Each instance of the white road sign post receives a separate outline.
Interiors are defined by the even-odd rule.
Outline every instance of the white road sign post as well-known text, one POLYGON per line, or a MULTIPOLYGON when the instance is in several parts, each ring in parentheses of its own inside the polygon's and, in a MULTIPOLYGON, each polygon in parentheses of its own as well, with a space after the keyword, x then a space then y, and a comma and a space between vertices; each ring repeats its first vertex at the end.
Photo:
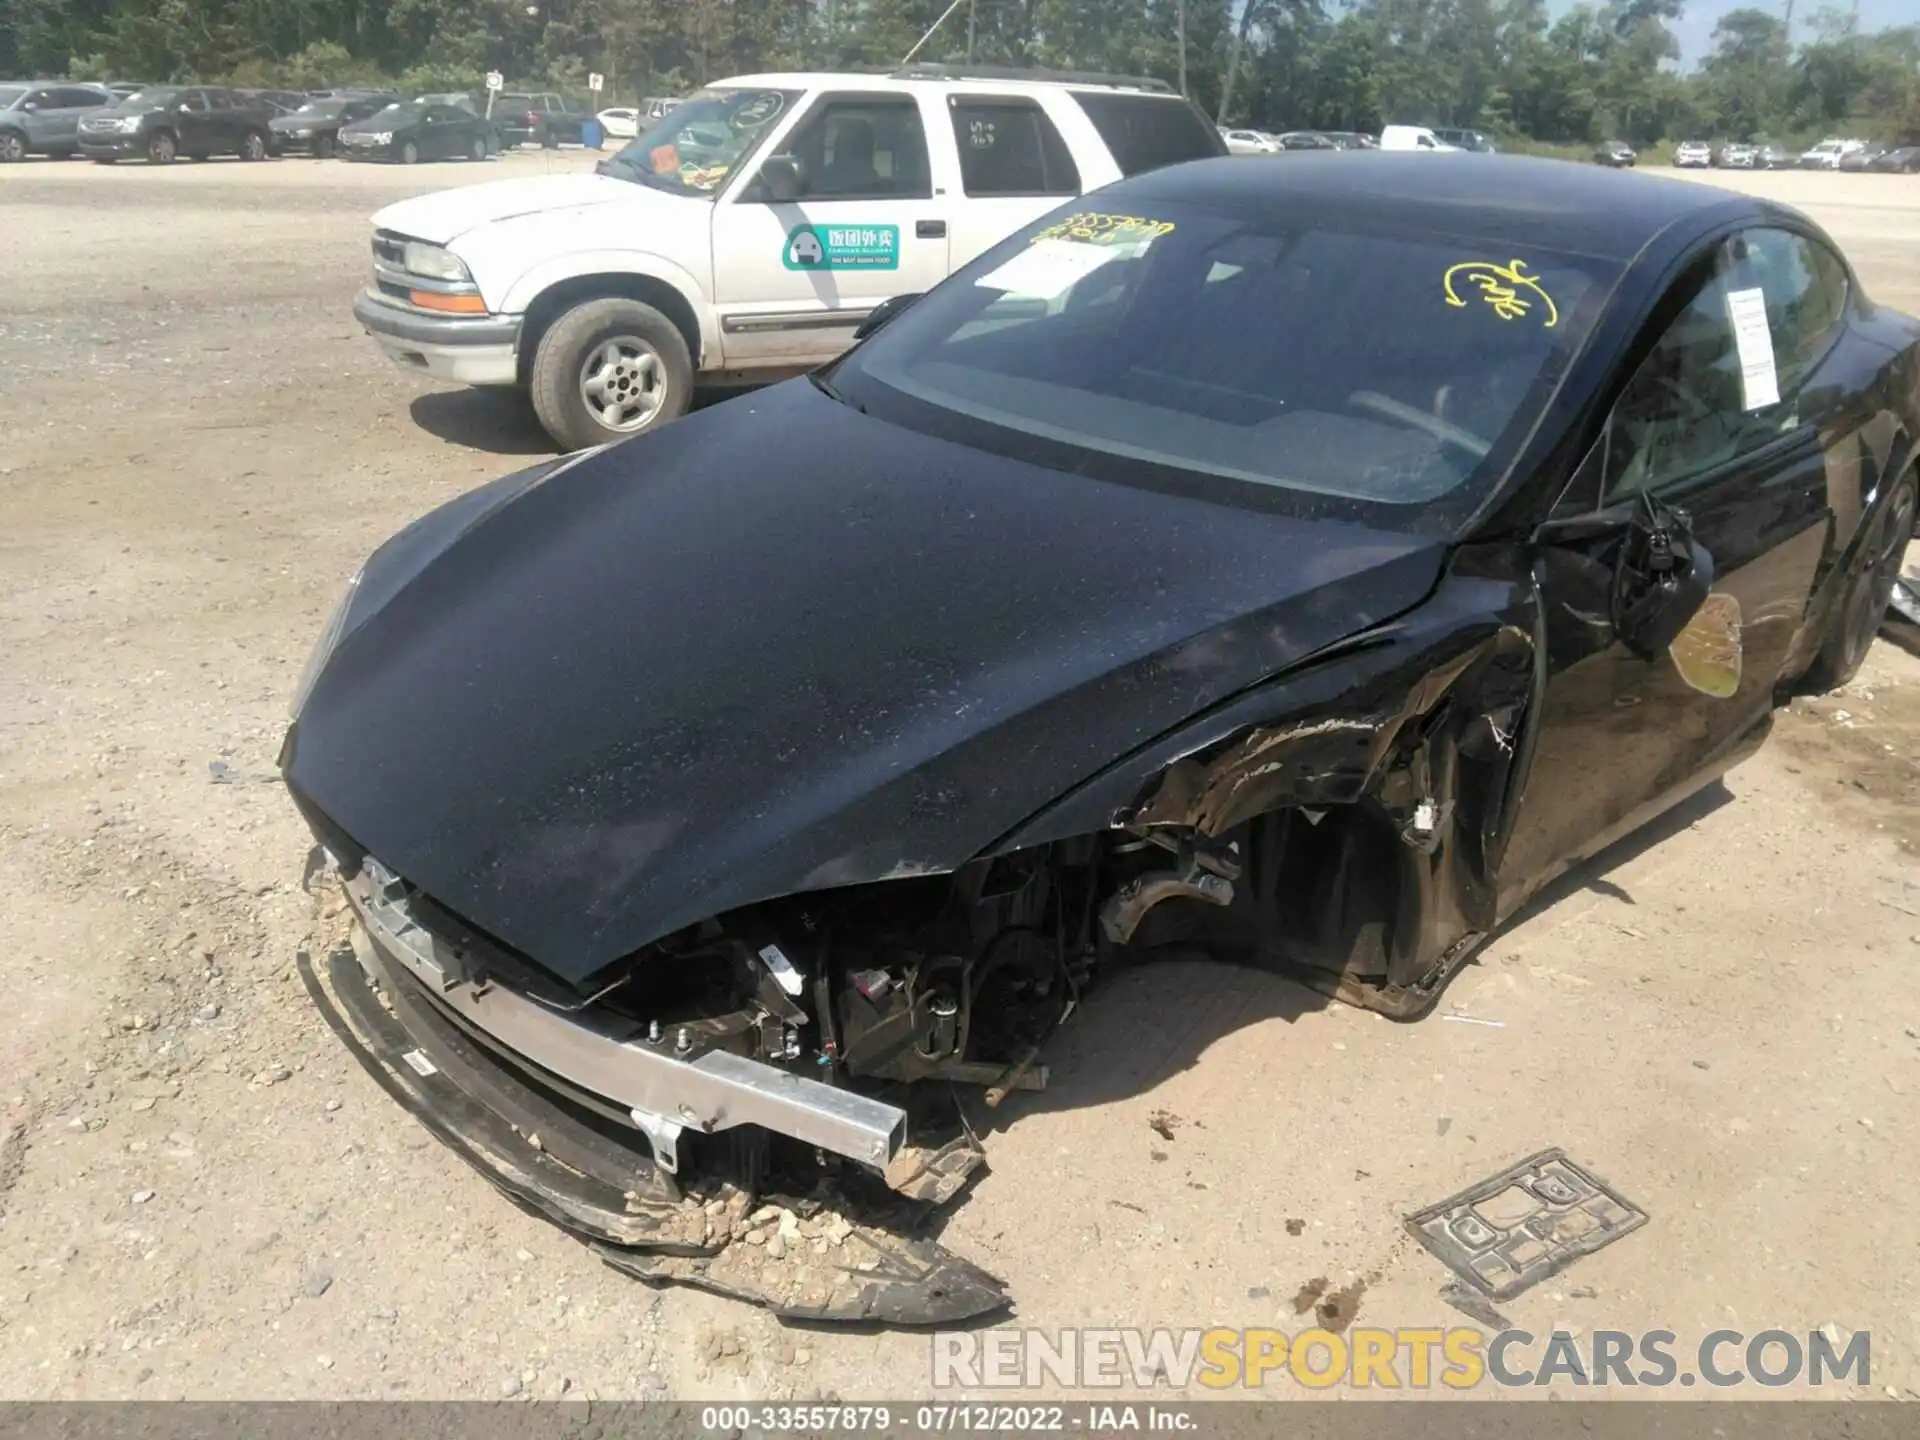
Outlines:
POLYGON ((486 118, 490 119, 495 97, 503 89, 504 77, 499 71, 489 71, 484 79, 488 93, 486 112, 486 118))
POLYGON ((604 83, 604 78, 602 74, 595 72, 589 74, 587 82, 589 90, 596 94, 602 91, 604 83))

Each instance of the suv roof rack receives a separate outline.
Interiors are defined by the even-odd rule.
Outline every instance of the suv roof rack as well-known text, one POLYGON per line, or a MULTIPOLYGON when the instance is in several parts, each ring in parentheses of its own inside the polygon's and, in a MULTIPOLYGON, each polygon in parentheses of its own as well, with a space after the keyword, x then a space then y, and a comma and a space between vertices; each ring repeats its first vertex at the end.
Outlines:
POLYGON ((905 79, 1023 81, 1028 82, 1072 84, 1137 89, 1158 93, 1173 94, 1173 87, 1163 80, 1145 76, 1133 76, 1094 71, 1054 70, 1040 68, 916 62, 891 70, 890 78, 905 79))

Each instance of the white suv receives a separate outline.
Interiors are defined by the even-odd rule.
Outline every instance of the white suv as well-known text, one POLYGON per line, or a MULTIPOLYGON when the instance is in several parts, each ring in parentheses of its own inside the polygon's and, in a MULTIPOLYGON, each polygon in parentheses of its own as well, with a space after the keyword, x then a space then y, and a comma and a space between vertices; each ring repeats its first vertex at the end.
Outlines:
POLYGON ((1843 156, 1865 146, 1862 141, 1830 138, 1820 142, 1799 156, 1799 167, 1806 168, 1837 170, 1843 156))
POLYGON ((570 449, 627 437, 680 415, 697 381, 773 379, 833 358, 883 300, 927 290, 1009 233, 1075 195, 1157 166, 1226 153, 1218 132, 1191 104, 1159 82, 1095 76, 1031 76, 925 67, 892 75, 766 74, 724 80, 686 99, 592 172, 479 185, 401 202, 374 215, 374 282, 355 302, 355 317, 398 364, 458 383, 525 387, 546 430, 570 449))

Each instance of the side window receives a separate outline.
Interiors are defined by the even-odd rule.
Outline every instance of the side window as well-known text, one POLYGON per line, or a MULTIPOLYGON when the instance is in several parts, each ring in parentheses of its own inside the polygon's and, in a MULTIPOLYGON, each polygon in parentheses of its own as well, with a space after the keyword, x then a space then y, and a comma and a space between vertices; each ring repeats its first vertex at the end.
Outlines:
POLYGON ((1227 154, 1224 140, 1190 103, 1178 97, 1074 90, 1073 97, 1106 144, 1123 176, 1130 176, 1167 165, 1227 154))
POLYGON ((967 99, 952 97, 949 102, 954 136, 959 155, 964 193, 972 197, 1003 196, 1078 195, 1081 179, 1069 150, 1050 119, 1034 101, 1017 99, 967 99))
POLYGON ((104 105, 110 102, 102 93, 83 88, 69 88, 55 92, 54 103, 63 108, 78 108, 104 105))
POLYGON ((1774 351, 1780 394, 1793 392, 1837 336, 1845 311, 1848 292, 1847 271, 1839 259, 1818 242, 1791 232, 1759 228, 1735 238, 1731 246, 1736 285, 1759 288, 1764 295, 1766 317, 1774 351))
POLYGON ((192 113, 205 113, 209 108, 208 98, 205 92, 197 90, 190 90, 183 94, 181 100, 181 108, 192 113))
MULTIPOLYGON (((1610 504, 1644 488, 1656 493, 1682 488, 1695 477, 1767 443, 1799 424, 1786 365, 1785 335, 1773 325, 1774 298, 1756 267, 1755 231, 1722 244, 1707 275, 1690 300, 1647 355, 1617 402, 1604 435, 1603 497, 1610 504)), ((1785 241, 1799 238, 1771 231, 1785 241)))
POLYGON ((878 97, 826 98, 803 122, 787 147, 801 162, 802 199, 927 198, 932 194, 925 136, 917 103, 910 98, 878 97))
POLYGON ((219 111, 231 110, 237 108, 235 99, 225 92, 219 91, 208 91, 206 95, 206 107, 212 110, 219 111))
POLYGON ((47 110, 57 108, 60 103, 53 90, 39 90, 28 95, 21 103, 21 109, 47 110))

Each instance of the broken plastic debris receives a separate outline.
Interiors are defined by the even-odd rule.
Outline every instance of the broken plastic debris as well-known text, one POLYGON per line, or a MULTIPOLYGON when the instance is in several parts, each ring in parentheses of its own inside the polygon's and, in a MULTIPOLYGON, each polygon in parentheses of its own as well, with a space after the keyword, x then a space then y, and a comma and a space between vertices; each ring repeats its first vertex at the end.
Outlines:
POLYGON ((769 944, 758 951, 760 957, 783 991, 790 996, 797 997, 803 992, 804 982, 799 972, 776 944, 769 944))

